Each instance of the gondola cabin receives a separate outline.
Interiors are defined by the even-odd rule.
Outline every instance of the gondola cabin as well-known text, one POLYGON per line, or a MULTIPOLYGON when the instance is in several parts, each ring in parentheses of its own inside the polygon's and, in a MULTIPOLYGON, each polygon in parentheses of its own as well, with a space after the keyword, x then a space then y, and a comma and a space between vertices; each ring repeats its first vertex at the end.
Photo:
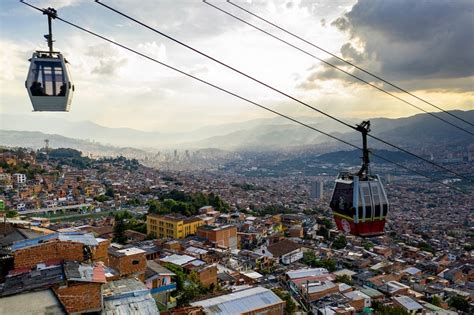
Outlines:
POLYGON ((384 229, 386 220, 389 210, 389 203, 379 175, 372 175, 369 169, 369 158, 370 152, 367 145, 367 135, 370 130, 370 121, 364 121, 354 129, 361 132, 363 145, 362 149, 363 155, 361 168, 357 173, 341 172, 337 178, 331 199, 330 204, 336 224, 339 230, 358 236, 367 237, 377 236, 384 234, 384 229))
POLYGON ((364 237, 368 237, 380 235, 384 233, 384 228, 389 209, 389 203, 379 175, 369 175, 362 179, 356 174, 342 173, 337 177, 330 204, 336 224, 339 230, 355 235, 364 237))
POLYGON ((30 61, 30 66, 27 78, 25 82, 26 87, 33 106, 33 111, 69 111, 70 109, 74 88, 67 66, 67 62, 61 53, 57 52, 49 52, 35 51, 30 61))

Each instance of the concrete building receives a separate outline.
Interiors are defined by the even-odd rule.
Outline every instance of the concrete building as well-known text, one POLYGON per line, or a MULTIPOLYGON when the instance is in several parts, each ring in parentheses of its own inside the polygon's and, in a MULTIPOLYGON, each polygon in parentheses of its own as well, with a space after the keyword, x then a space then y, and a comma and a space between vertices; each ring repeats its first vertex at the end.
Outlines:
POLYGON ((321 181, 315 181, 311 183, 310 197, 313 199, 322 199, 323 197, 323 182, 321 181))
POLYGON ((164 215, 149 214, 147 217, 147 233, 153 235, 158 238, 168 238, 181 239, 187 237, 187 236, 196 234, 198 228, 205 223, 201 218, 195 217, 190 217, 190 218, 182 216, 164 215))
POLYGON ((283 240, 273 244, 269 246, 263 246, 258 250, 256 252, 263 255, 276 259, 281 263, 287 265, 291 263, 295 262, 303 258, 303 253, 302 246, 288 239, 283 240))

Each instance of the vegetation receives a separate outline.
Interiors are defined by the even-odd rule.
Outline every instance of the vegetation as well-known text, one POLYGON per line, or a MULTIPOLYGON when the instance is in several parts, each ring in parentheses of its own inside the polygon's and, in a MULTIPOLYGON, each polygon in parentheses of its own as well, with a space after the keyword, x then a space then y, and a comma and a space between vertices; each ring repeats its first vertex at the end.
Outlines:
POLYGON ((372 307, 374 310, 374 314, 383 315, 409 315, 410 313, 399 307, 383 305, 381 302, 375 301, 372 303, 372 307))
POLYGON ((454 308, 460 311, 468 313, 469 311, 469 303, 466 299, 461 296, 458 295, 452 296, 449 301, 449 306, 454 308))
POLYGON ((371 241, 365 240, 363 240, 362 245, 363 246, 365 250, 369 250, 374 247, 374 245, 371 241))
POLYGON ((115 221, 114 232, 114 236, 113 241, 118 243, 121 244, 125 244, 127 240, 125 233, 126 227, 124 218, 116 215, 115 217, 116 223, 115 221))
POLYGON ((294 212, 290 209, 280 205, 269 205, 267 206, 266 206, 262 209, 258 210, 258 214, 262 216, 268 215, 272 215, 288 213, 292 213, 294 212))
POLYGON ((325 268, 332 272, 336 270, 336 261, 333 259, 328 258, 323 259, 319 259, 315 254, 313 251, 308 251, 303 254, 303 257, 302 262, 307 265, 313 267, 321 268, 325 268))
POLYGON ((279 288, 275 288, 271 290, 286 303, 284 310, 284 314, 286 315, 290 315, 295 313, 294 312, 296 311, 296 305, 293 300, 291 296, 288 292, 285 292, 279 288))
POLYGON ((177 213, 187 216, 190 216, 198 214, 198 209, 208 205, 212 206, 218 211, 227 212, 230 206, 224 202, 219 196, 212 193, 208 194, 198 193, 194 193, 188 194, 181 191, 174 190, 161 196, 160 200, 151 199, 146 202, 149 207, 148 213, 162 214, 177 213))
POLYGON ((347 243, 346 237, 345 236, 341 234, 335 239, 332 245, 332 248, 337 249, 342 249, 346 247, 347 243))
POLYGON ((125 234, 124 234, 126 230, 132 230, 143 234, 147 234, 146 227, 145 217, 141 218, 136 218, 128 211, 117 212, 114 216, 116 222, 114 228, 114 237, 113 241, 121 244, 125 244, 127 240, 125 234))
POLYGON ((442 300, 439 296, 434 295, 431 300, 431 304, 432 304, 439 307, 441 306, 442 300))
POLYGON ((346 275, 339 275, 337 276, 336 276, 335 280, 340 283, 344 283, 351 286, 354 284, 350 276, 346 275))
POLYGON ((194 272, 187 274, 182 267, 178 266, 168 263, 163 266, 176 274, 176 284, 177 290, 173 291, 172 294, 177 300, 177 305, 180 306, 186 305, 193 300, 198 297, 214 291, 214 285, 207 288, 202 285, 199 280, 196 273, 194 272))
POLYGON ((420 242, 417 247, 424 251, 430 252, 434 254, 435 252, 434 248, 425 242, 420 242))

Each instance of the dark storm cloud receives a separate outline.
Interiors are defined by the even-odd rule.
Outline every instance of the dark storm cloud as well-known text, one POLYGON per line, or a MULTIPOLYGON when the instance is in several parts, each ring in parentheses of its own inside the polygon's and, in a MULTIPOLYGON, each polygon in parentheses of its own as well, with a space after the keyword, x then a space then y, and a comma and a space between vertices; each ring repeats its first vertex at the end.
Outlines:
POLYGON ((341 53, 350 55, 356 62, 362 62, 357 58, 370 56, 380 63, 380 72, 395 79, 401 80, 417 78, 454 78, 465 77, 474 75, 474 2, 467 0, 439 0, 435 1, 427 0, 387 0, 383 1, 359 0, 347 14, 332 23, 342 31, 348 31, 352 38, 358 38, 364 45, 364 54, 359 55, 354 51, 349 51, 346 43, 341 49, 341 53))

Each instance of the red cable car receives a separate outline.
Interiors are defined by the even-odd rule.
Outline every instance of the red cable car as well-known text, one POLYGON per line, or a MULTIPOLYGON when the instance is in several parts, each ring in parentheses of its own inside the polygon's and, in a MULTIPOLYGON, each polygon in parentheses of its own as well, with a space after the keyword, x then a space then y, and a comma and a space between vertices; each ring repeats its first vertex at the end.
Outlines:
POLYGON ((367 147, 367 133, 370 132, 370 121, 365 121, 357 126, 357 130, 361 132, 363 137, 363 163, 361 168, 357 174, 345 172, 340 173, 336 181, 330 204, 336 224, 339 230, 358 236, 367 237, 372 237, 384 234, 384 228, 389 209, 389 203, 386 194, 379 176, 370 174, 369 169, 369 151, 367 147))

